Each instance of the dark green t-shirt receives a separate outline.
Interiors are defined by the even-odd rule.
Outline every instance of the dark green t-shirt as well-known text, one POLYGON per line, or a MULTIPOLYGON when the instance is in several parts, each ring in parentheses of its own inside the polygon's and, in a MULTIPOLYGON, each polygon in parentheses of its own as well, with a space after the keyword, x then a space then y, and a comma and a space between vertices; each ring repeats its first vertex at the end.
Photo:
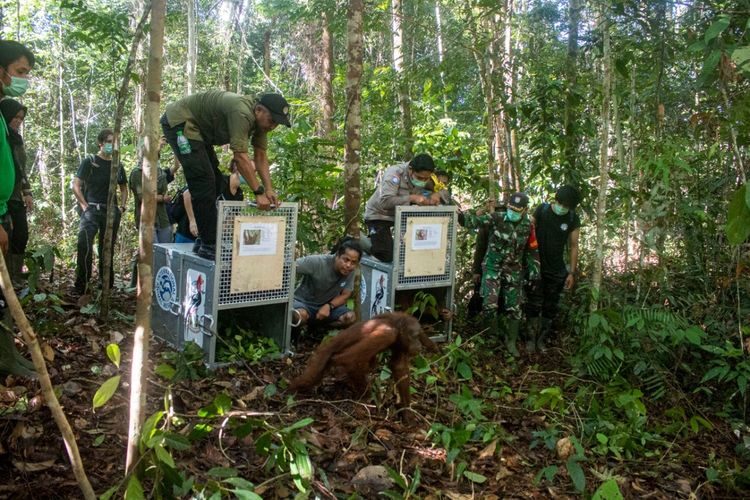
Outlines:
POLYGON ((7 203, 13 191, 15 183, 15 168, 13 156, 10 144, 8 138, 8 128, 4 118, 0 113, 0 216, 4 216, 7 211, 7 203))

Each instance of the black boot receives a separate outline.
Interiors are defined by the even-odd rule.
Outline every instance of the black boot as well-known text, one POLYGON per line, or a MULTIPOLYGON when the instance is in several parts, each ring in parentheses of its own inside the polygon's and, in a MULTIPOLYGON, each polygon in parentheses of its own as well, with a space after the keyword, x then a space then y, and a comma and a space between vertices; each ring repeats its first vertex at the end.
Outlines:
POLYGON ((532 317, 527 319, 526 325, 527 335, 527 341, 526 346, 528 354, 532 354, 536 352, 540 328, 540 317, 532 317))
POLYGON ((537 337, 536 344, 537 350, 543 353, 546 349, 545 341, 549 338, 551 332, 552 324, 552 320, 542 317, 541 322, 539 333, 537 337))

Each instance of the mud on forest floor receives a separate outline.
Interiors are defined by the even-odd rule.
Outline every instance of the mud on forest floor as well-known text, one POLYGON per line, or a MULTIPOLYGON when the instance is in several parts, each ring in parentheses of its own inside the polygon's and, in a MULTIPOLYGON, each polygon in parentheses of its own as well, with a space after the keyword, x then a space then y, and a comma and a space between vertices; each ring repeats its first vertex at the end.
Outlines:
MULTIPOLYGON (((589 495, 606 479, 615 478, 625 498, 742 497, 749 492, 729 491, 705 480, 710 455, 733 461, 736 441, 726 423, 714 418, 714 429, 679 439, 636 459, 617 459, 587 450, 578 462, 585 475, 587 494, 578 494, 568 473, 566 456, 575 451, 570 439, 582 426, 577 408, 535 410, 526 402, 530 393, 544 387, 564 387, 571 379, 563 346, 555 346, 543 355, 525 356, 516 364, 506 359, 499 344, 475 341, 487 334, 457 322, 454 331, 466 339, 461 348, 471 356, 472 379, 460 380, 455 373, 440 372, 437 361, 446 352, 430 356, 420 375, 411 378, 414 389, 412 419, 397 415, 389 382, 376 375, 370 400, 354 401, 342 385, 328 379, 313 394, 291 398, 283 392, 287 380, 299 373, 316 340, 302 338, 295 357, 221 370, 208 377, 178 382, 171 387, 172 406, 184 424, 173 429, 183 436, 196 429, 195 424, 210 422, 210 430, 186 449, 172 452, 178 468, 186 477, 194 476, 198 484, 207 482, 211 468, 233 468, 239 476, 256 485, 255 492, 266 498, 292 498, 297 493, 289 474, 269 466, 268 457, 256 451, 258 432, 237 435, 229 430, 244 422, 261 421, 280 430, 302 419, 313 418, 313 423, 296 433, 306 443, 316 474, 311 488, 321 498, 346 498, 355 491, 351 479, 366 465, 384 465, 402 474, 409 484, 418 478, 417 498, 576 498, 589 495), (203 421, 197 415, 224 392, 231 400, 231 414, 203 421), (454 441, 468 439, 451 464, 446 446, 449 434, 454 441), (552 481, 539 477, 558 466, 552 481), (465 414, 482 429, 467 428, 465 414)), ((113 298, 113 319, 104 326, 70 300, 61 304, 63 313, 33 306, 32 322, 47 344, 48 367, 66 415, 74 429, 86 471, 97 494, 101 494, 123 478, 127 437, 129 357, 133 328, 128 316, 134 314, 134 295, 116 291, 113 298), (92 397, 103 381, 119 372, 123 377, 119 390, 107 404, 93 412, 92 397), (105 345, 119 340, 123 353, 119 371, 107 360, 105 345)), ((41 398, 38 382, 8 377, 0 383, 0 498, 81 498, 56 426, 41 398)), ((164 395, 170 383, 154 372, 167 348, 152 342, 147 416, 165 407, 164 395)), ((747 467, 747 460, 735 457, 739 467, 747 467)), ((404 490, 395 484, 390 490, 402 495, 404 490)))

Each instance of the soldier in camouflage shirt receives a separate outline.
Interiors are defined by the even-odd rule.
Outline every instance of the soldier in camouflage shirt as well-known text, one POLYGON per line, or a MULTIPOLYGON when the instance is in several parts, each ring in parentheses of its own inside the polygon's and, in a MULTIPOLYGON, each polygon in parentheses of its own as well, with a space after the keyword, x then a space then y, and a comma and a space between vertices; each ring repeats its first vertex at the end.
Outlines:
POLYGON ((527 215, 528 197, 523 193, 518 192, 510 197, 507 207, 490 214, 478 214, 465 213, 459 214, 459 223, 467 228, 474 229, 487 228, 490 233, 487 251, 482 262, 482 273, 481 292, 483 299, 483 308, 493 330, 498 331, 498 316, 501 312, 505 318, 506 334, 506 345, 512 356, 519 356, 516 344, 522 316, 522 301, 523 281, 527 271, 530 279, 536 279, 539 273, 539 264, 536 238, 533 225, 527 215))

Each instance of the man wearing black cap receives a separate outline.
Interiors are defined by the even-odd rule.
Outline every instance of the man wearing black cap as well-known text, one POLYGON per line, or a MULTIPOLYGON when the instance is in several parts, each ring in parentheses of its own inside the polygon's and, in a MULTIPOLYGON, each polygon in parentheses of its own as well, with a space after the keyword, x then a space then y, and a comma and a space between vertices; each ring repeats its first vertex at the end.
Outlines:
POLYGON ((578 261, 578 242, 581 222, 575 210, 580 200, 580 194, 573 186, 564 185, 556 193, 554 201, 540 205, 535 211, 534 216, 541 263, 541 279, 529 289, 527 310, 529 339, 527 347, 531 351, 544 350, 546 339, 551 332, 553 321, 557 315, 560 296, 563 289, 568 290, 574 287, 578 261), (566 244, 569 252, 569 269, 565 263, 564 256, 566 244))
POLYGON ((483 300, 483 310, 490 329, 493 333, 500 333, 501 325, 505 334, 506 346, 511 355, 515 357, 519 355, 516 345, 522 316, 523 281, 527 274, 535 280, 539 272, 537 245, 533 225, 527 214, 528 196, 520 191, 511 195, 505 207, 489 214, 475 213, 459 213, 459 223, 470 229, 486 229, 489 234, 489 240, 482 264, 481 293, 483 300), (499 317, 500 312, 505 318, 501 321, 499 317))
POLYGON ((371 255, 384 262, 393 262, 393 240, 392 231, 395 219, 395 207, 412 204, 423 206, 438 205, 444 193, 438 192, 427 195, 423 193, 435 169, 434 161, 429 154, 423 153, 415 156, 411 161, 394 165, 385 170, 377 179, 375 190, 367 202, 365 212, 365 221, 372 244, 371 255))
POLYGON ((218 168, 219 164, 213 146, 229 144, 239 171, 249 184, 255 196, 258 208, 268 210, 279 203, 271 182, 267 152, 267 133, 273 130, 280 124, 290 127, 289 105, 282 95, 270 93, 252 97, 221 91, 210 91, 186 97, 168 105, 161 121, 164 134, 183 168, 191 196, 201 242, 197 251, 200 256, 209 259, 214 260, 217 216, 216 198, 221 189, 222 178, 218 168), (248 154, 248 140, 253 144, 253 159, 248 154), (255 177, 256 170, 260 175, 260 181, 255 177))

